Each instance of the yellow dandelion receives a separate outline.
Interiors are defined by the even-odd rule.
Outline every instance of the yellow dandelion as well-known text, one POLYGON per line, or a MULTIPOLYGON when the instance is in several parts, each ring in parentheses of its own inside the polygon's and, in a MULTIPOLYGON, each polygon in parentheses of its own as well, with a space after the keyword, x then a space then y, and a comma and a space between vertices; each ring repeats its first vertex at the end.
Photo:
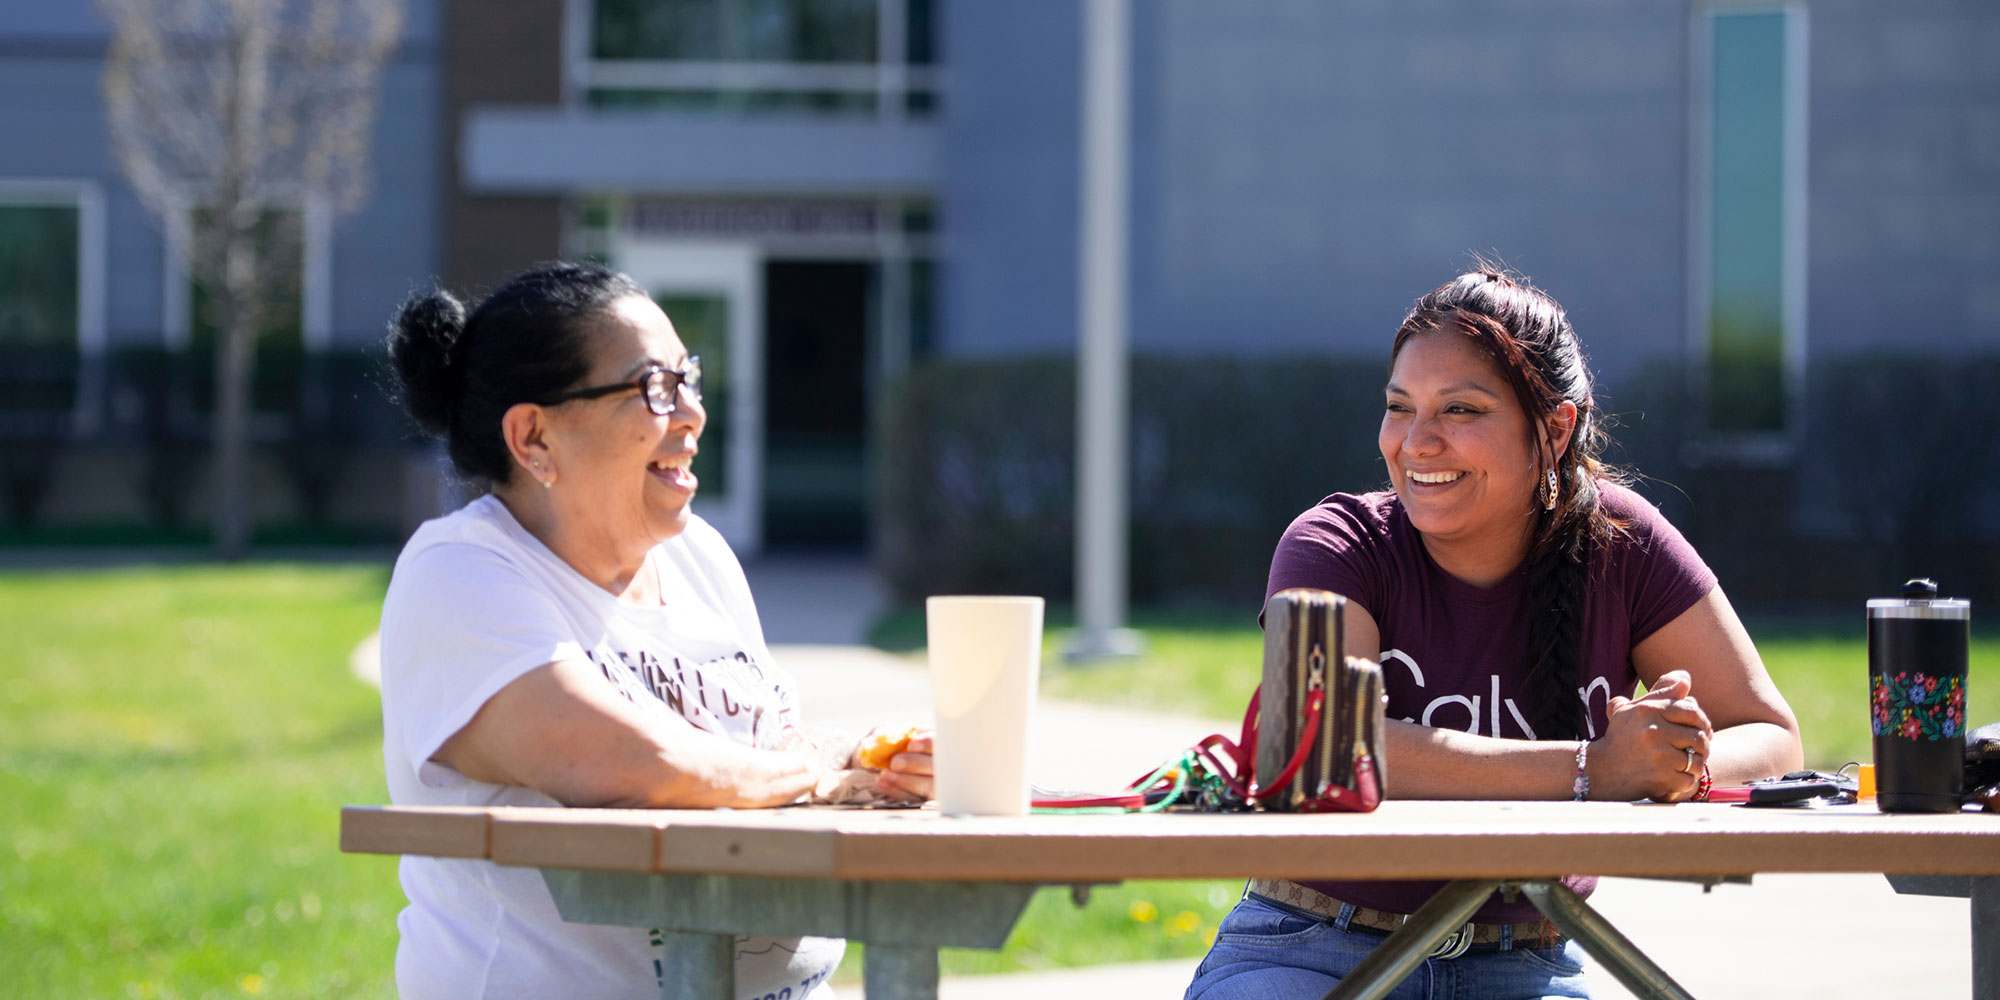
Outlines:
POLYGON ((244 992, 253 995, 257 995, 263 992, 265 984, 264 978, 260 975, 255 973, 243 975, 239 981, 239 985, 244 992))
POLYGON ((1173 919, 1173 925, 1183 933, 1191 933, 1199 929, 1202 922, 1200 917, 1195 912, 1183 910, 1173 919))
POLYGON ((1141 899, 1133 901, 1128 908, 1128 913, 1132 920, 1142 923, 1149 923, 1156 919, 1159 914, 1158 908, 1149 901, 1141 899))

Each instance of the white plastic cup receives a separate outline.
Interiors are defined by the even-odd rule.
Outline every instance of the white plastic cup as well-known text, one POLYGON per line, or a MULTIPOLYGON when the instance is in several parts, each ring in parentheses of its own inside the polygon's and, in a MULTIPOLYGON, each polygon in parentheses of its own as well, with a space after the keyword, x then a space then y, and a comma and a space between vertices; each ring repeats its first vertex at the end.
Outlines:
POLYGON ((1028 738, 1039 673, 1044 611, 1044 599, 1030 596, 934 596, 927 599, 927 647, 933 695, 935 794, 939 810, 948 815, 1022 816, 1029 812, 1028 738))

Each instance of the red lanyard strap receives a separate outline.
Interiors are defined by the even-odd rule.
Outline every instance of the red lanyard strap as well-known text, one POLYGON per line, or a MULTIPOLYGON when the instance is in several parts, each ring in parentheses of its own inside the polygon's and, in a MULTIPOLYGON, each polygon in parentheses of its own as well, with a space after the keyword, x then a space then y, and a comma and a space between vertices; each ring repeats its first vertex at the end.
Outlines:
MULTIPOLYGON (((1267 786, 1255 781, 1254 764, 1259 736, 1258 718, 1261 701, 1261 684, 1247 706, 1238 740, 1234 742, 1219 733, 1202 739, 1186 753, 1234 794, 1253 807, 1292 782, 1317 742, 1326 699, 1324 659, 1316 647, 1311 663, 1299 742, 1286 764, 1267 786)), ((1117 793, 1099 796, 1034 799, 1033 806, 1039 809, 1137 809, 1146 807, 1148 794, 1157 791, 1169 772, 1168 766, 1145 775, 1117 793)))
POLYGON ((1233 743, 1220 734, 1211 735, 1198 743, 1193 750, 1226 786, 1252 806, 1292 781, 1316 742, 1325 701, 1325 681, 1323 660, 1316 657, 1312 665, 1300 740, 1288 762, 1266 787, 1256 781, 1253 769, 1259 735, 1257 723, 1261 699, 1261 687, 1254 693, 1246 711, 1239 741, 1233 743), (1234 767, 1225 767, 1213 752, 1218 748, 1227 754, 1234 767))
POLYGON ((1252 780, 1247 798, 1253 806, 1276 789, 1281 789, 1291 782, 1314 745, 1318 734, 1318 725, 1324 702, 1324 689, 1316 685, 1308 694, 1305 719, 1303 725, 1304 735, 1287 764, 1265 789, 1252 780))

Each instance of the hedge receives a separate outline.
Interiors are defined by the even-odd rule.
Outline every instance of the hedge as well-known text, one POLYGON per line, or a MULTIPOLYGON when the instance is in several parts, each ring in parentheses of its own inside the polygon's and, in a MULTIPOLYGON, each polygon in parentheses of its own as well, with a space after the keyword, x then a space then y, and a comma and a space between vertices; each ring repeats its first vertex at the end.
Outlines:
MULTIPOLYGON (((203 349, 121 346, 88 365, 72 351, 39 351, 11 346, 0 351, 0 490, 0 530, 23 533, 48 521, 48 491, 57 462, 71 449, 96 446, 129 447, 139 459, 131 481, 154 527, 183 527, 209 446, 213 389, 212 352, 203 349), (81 435, 76 406, 80 385, 95 384, 88 436, 81 435)), ((259 349, 252 395, 252 441, 278 458, 307 525, 321 525, 328 517, 327 505, 357 448, 414 440, 405 420, 383 393, 383 359, 376 349, 311 352, 267 346, 259 349)))
MULTIPOLYGON (((1273 546, 1292 518, 1330 492, 1373 489, 1384 481, 1373 433, 1379 420, 1382 364, 1304 358, 1261 361, 1139 357, 1132 366, 1131 589, 1132 600, 1154 604, 1257 601, 1273 546)), ((1067 601, 1072 594, 1075 485, 1075 368, 1068 359, 1035 358, 937 362, 917 368, 889 391, 880 416, 874 532, 877 560, 898 600, 914 601, 929 593, 1021 591, 1067 601)))
MULTIPOLYGON (((1636 487, 1686 533, 1733 594, 1762 604, 1844 602, 1860 594, 1889 593, 1904 574, 1937 573, 1960 595, 2000 599, 2000 375, 2000 358, 1897 354, 1821 358, 1808 369, 1795 430, 1771 458, 1729 449, 1727 440, 1703 433, 1683 369, 1676 363, 1649 363, 1615 384, 1600 380, 1598 397, 1614 441, 1608 459, 1645 474, 1636 487)), ((1255 605, 1274 544, 1292 518, 1331 492, 1379 489, 1386 480, 1375 444, 1385 369, 1378 360, 1145 357, 1133 359, 1130 492, 1130 597, 1137 603, 1255 605)), ((1075 368, 1067 358, 944 360, 921 365, 889 389, 878 417, 874 519, 875 557, 898 602, 914 603, 926 594, 1020 592, 1068 601, 1073 581, 1075 368)))

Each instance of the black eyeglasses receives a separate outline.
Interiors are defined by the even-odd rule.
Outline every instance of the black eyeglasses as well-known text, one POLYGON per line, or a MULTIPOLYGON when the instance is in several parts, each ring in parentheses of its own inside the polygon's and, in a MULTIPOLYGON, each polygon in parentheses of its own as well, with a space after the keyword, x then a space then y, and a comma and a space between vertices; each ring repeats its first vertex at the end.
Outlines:
POLYGON ((678 390, 684 386, 692 400, 700 401, 701 395, 702 370, 699 357, 690 355, 678 370, 657 365, 646 368, 635 380, 565 392, 541 401, 538 405, 549 406, 576 399, 595 398, 626 390, 637 390, 643 397, 650 412, 661 417, 675 413, 678 390))

